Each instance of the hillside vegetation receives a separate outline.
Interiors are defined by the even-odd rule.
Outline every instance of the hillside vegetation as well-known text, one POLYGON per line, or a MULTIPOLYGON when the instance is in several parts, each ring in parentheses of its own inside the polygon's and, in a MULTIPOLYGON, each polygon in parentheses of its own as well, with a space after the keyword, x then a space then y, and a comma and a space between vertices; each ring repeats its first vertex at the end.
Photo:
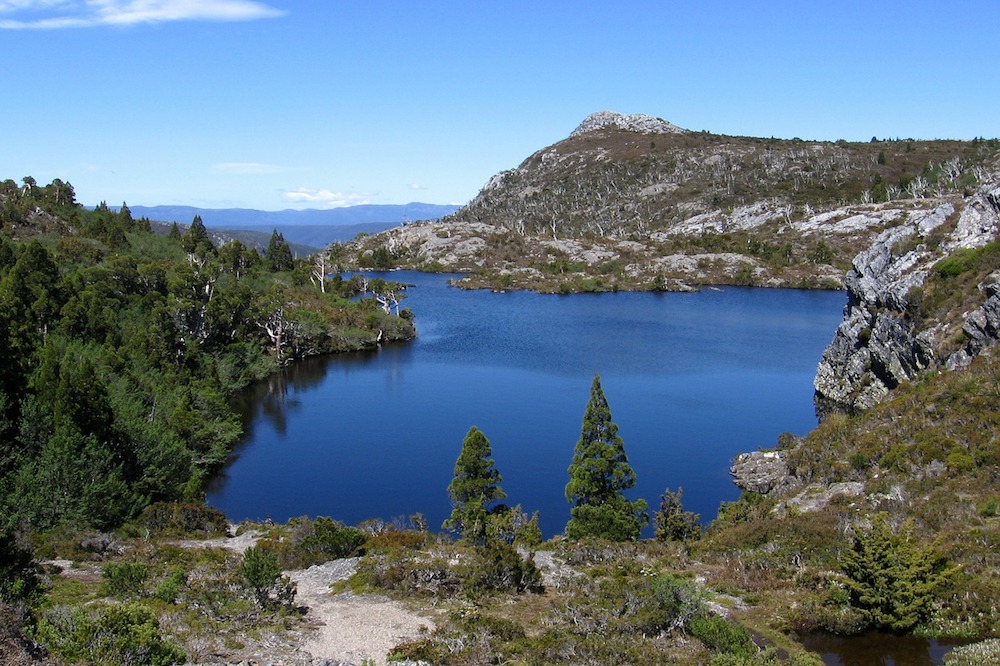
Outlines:
POLYGON ((21 186, 9 180, 0 185, 0 345, 5 349, 0 361, 0 508, 4 530, 40 530, 67 523, 82 527, 114 528, 155 500, 198 499, 206 474, 222 463, 242 428, 226 399, 233 391, 293 360, 323 352, 372 348, 377 338, 406 339, 414 335, 410 320, 383 311, 370 299, 348 301, 356 285, 340 282, 327 286, 310 283, 311 264, 296 261, 278 237, 264 257, 236 242, 215 248, 197 218, 185 235, 158 237, 149 232, 149 220, 133 219, 126 205, 116 214, 103 205, 90 212, 76 204, 71 186, 59 180, 43 187, 27 177, 21 186))
POLYGON ((605 123, 587 121, 569 137, 532 155, 516 168, 496 174, 467 206, 438 222, 409 225, 333 249, 334 258, 349 266, 399 267, 470 272, 462 286, 565 292, 623 289, 684 289, 707 283, 768 286, 839 287, 851 260, 877 233, 906 219, 912 212, 963 199, 1000 172, 1000 140, 963 141, 873 140, 867 143, 829 142, 727 136, 678 130, 650 133, 648 125, 606 121, 629 117, 604 114, 605 123))
MULTIPOLYGON (((318 664, 299 648, 314 629, 312 612, 295 604, 304 568, 339 559, 345 574, 332 593, 393 598, 429 617, 427 629, 374 658, 442 664, 819 664, 799 643, 811 631, 998 638, 1000 585, 1000 362, 992 352, 998 329, 985 313, 974 330, 966 311, 994 298, 999 252, 987 239, 998 206, 985 181, 996 178, 996 142, 888 142, 829 144, 720 137, 673 130, 654 135, 594 124, 490 183, 471 205, 440 224, 415 224, 297 261, 277 232, 263 255, 234 242, 215 247, 197 218, 183 233, 156 236, 127 210, 83 210, 67 183, 3 182, 0 191, 0 512, 0 661, 15 664, 159 664, 258 661, 318 664), (880 238, 903 276, 908 252, 939 252, 898 314, 924 328, 938 326, 950 349, 974 349, 967 363, 933 368, 894 383, 871 409, 831 414, 807 437, 782 436, 775 450, 754 454, 774 464, 771 475, 720 509, 704 531, 681 503, 682 491, 624 504, 619 492, 635 481, 596 377, 566 492, 578 519, 562 535, 541 543, 536 520, 503 494, 485 434, 470 429, 448 493, 456 510, 445 534, 418 515, 390 524, 376 517, 352 527, 327 517, 301 517, 282 525, 244 525, 229 539, 225 517, 200 503, 202 483, 240 433, 225 397, 245 384, 312 353, 373 347, 379 339, 405 339, 415 334, 398 284, 323 279, 338 261, 376 267, 471 268, 477 284, 559 291, 683 287, 702 282, 826 285, 875 237, 905 222, 916 231, 880 238), (940 240, 968 223, 980 232, 975 248, 940 240), (525 201, 558 207, 558 217, 528 216, 525 201), (656 537, 640 541, 634 524, 653 523, 656 537), (651 176, 634 168, 646 155, 651 176), (591 178, 576 195, 575 178, 591 178), (613 493, 595 492, 608 479, 613 493)), ((983 642, 956 664, 998 660, 997 642, 983 642)), ((884 339, 861 327, 856 349, 884 339)), ((889 310, 878 293, 870 302, 879 313, 889 310)), ((854 260, 864 279, 876 265, 854 260)))

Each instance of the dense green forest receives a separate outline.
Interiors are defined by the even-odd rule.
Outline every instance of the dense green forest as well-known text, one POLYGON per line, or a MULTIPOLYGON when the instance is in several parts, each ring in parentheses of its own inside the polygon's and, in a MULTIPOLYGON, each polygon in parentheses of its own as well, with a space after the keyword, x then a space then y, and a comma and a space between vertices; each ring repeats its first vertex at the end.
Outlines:
POLYGON ((105 529, 119 525, 155 501, 200 498, 204 479, 224 458, 241 433, 241 425, 226 401, 231 393, 296 358, 327 352, 373 347, 377 339, 398 340, 414 336, 409 311, 391 313, 374 299, 349 299, 360 291, 359 280, 330 279, 309 260, 295 260, 281 235, 276 233, 263 256, 235 240, 216 248, 198 217, 183 232, 175 226, 167 236, 153 235, 149 219, 133 219, 126 204, 114 212, 104 203, 90 211, 76 202, 72 185, 58 180, 44 186, 28 178, 0 182, 0 392, 0 513, 5 531, 41 530, 62 524, 105 529))

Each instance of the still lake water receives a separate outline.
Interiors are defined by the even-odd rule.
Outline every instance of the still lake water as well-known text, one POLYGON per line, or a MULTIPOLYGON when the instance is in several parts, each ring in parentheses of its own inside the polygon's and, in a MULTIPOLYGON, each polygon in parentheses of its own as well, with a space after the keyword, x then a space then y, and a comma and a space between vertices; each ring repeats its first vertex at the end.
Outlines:
POLYGON ((665 488, 684 487, 683 505, 709 522, 722 502, 739 497, 727 470, 736 453, 773 446, 781 432, 806 433, 815 427, 812 380, 818 361, 841 319, 845 296, 843 292, 724 288, 691 293, 623 293, 559 296, 520 292, 463 291, 446 286, 450 276, 396 271, 384 277, 413 284, 403 305, 413 309, 419 337, 412 343, 386 346, 377 352, 324 357, 300 363, 243 393, 246 437, 210 487, 207 500, 233 520, 327 515, 351 525, 376 516, 387 520, 421 512, 435 530, 451 511, 446 491, 465 433, 474 424, 488 437, 509 503, 539 514, 545 537, 561 532, 570 514, 563 491, 594 373, 598 373, 639 483, 629 496, 645 498, 654 510, 665 488))

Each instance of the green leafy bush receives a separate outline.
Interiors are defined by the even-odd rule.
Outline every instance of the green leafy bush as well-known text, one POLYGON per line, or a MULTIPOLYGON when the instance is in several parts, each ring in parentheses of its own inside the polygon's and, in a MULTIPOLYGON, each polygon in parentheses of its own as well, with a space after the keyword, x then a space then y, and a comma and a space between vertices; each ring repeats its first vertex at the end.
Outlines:
POLYGON ((203 504, 190 502, 157 502, 145 508, 137 520, 138 524, 154 532, 174 532, 184 534, 198 533, 213 534, 225 534, 228 529, 228 522, 224 513, 215 508, 203 504))
POLYGON ((276 553, 268 547, 258 545, 244 551, 240 564, 239 570, 244 586, 252 592, 258 605, 263 608, 275 605, 289 606, 293 603, 296 591, 295 584, 282 576, 276 553))
POLYGON ((703 615, 693 619, 689 626, 689 632, 712 651, 742 657, 751 657, 756 655, 759 651, 746 628, 716 615, 703 615))
POLYGON ((111 562, 104 565, 102 572, 103 583, 107 595, 123 598, 134 598, 143 596, 145 589, 145 584, 150 574, 148 565, 144 562, 133 561, 111 562))
POLYGON ((472 595, 495 592, 521 593, 527 591, 538 592, 542 590, 541 574, 534 562, 533 558, 524 559, 513 546, 499 541, 490 541, 486 545, 475 548, 472 560, 464 569, 462 577, 465 591, 472 595))
POLYGON ((133 603, 89 610, 81 609, 72 612, 62 606, 46 611, 36 630, 38 639, 67 662, 74 664, 100 664, 104 666, 168 666, 185 662, 185 654, 179 647, 161 635, 158 620, 148 608, 133 603))
POLYGON ((178 595, 187 582, 188 574, 182 570, 175 570, 167 575, 160 583, 157 587, 154 596, 165 603, 171 604, 175 603, 178 595))
POLYGON ((885 516, 879 513, 872 521, 870 528, 856 531, 850 548, 843 555, 843 568, 852 605, 861 610, 872 627, 906 633, 930 617, 939 591, 957 569, 948 566, 945 559, 932 548, 918 545, 913 539, 911 523, 904 524, 899 533, 894 533, 885 516))

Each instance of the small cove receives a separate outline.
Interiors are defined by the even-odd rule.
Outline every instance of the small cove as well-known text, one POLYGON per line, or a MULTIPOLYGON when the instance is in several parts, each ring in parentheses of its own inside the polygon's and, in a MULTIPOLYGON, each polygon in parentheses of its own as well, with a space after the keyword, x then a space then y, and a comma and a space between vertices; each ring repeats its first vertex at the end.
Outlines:
POLYGON ((840 320, 845 296, 841 292, 723 288, 691 293, 620 293, 562 296, 458 290, 447 286, 448 275, 396 272, 385 277, 414 284, 403 304, 415 311, 419 339, 370 353, 322 357, 299 363, 245 391, 240 400, 247 435, 209 488, 208 501, 234 520, 329 515, 350 525, 373 517, 388 520, 421 512, 435 530, 450 510, 446 490, 465 432, 474 424, 490 439, 509 502, 537 512, 546 537, 560 532, 569 516, 563 490, 594 372, 598 371, 639 484, 630 495, 645 498, 654 510, 665 487, 684 486, 684 507, 711 521, 720 503, 738 497, 727 468, 738 452, 772 446, 782 431, 804 434, 815 426, 811 383, 817 361, 840 320))

